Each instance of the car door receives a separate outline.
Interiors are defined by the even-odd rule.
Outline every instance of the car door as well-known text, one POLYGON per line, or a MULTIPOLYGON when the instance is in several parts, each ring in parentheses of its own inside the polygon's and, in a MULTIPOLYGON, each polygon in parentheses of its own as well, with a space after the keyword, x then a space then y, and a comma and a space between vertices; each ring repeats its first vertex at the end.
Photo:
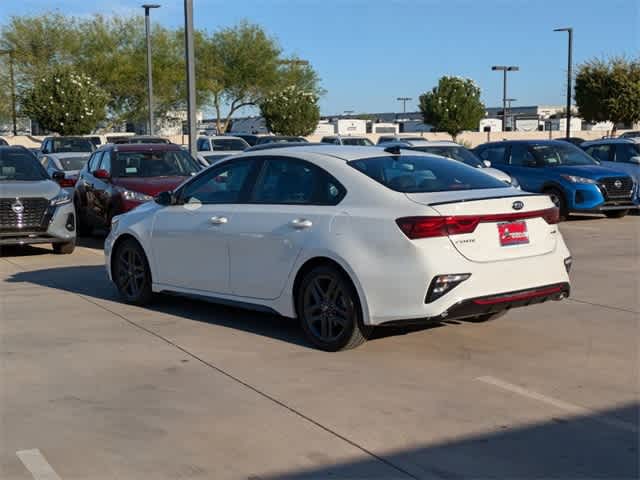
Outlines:
POLYGON ((335 214, 335 206, 345 194, 344 187, 326 172, 317 166, 299 159, 288 157, 266 156, 259 176, 248 202, 238 205, 228 226, 230 241, 230 274, 231 290, 234 295, 259 299, 274 299, 279 297, 301 251, 313 237, 317 238, 329 231, 329 226, 335 214))
POLYGON ((512 143, 507 153, 507 162, 506 169, 511 176, 517 178, 520 184, 522 190, 532 192, 541 192, 547 178, 544 169, 539 167, 538 163, 533 153, 528 145, 524 143, 512 143))
POLYGON ((237 204, 247 197, 250 184, 255 178, 258 163, 250 158, 229 161, 207 170, 182 187, 176 194, 180 200, 179 204, 164 207, 155 214, 152 233, 152 246, 155 276, 155 282, 171 287, 212 294, 230 294, 229 281, 229 238, 228 229, 235 219, 234 215, 237 204))
MULTIPOLYGON (((109 217, 110 207, 110 199, 112 186, 111 179, 99 178, 93 174, 93 182, 91 187, 92 195, 92 213, 98 223, 106 225, 110 221, 109 217)), ((101 160, 98 166, 95 170, 104 170, 110 174, 112 170, 111 167, 111 150, 105 150, 102 155, 101 160)))
POLYGON ((96 223, 95 210, 94 206, 95 202, 94 185, 96 179, 92 173, 97 170, 101 160, 103 152, 101 151, 95 153, 90 159, 86 166, 82 171, 76 184, 76 189, 78 193, 78 203, 82 209, 82 213, 86 221, 92 224, 96 223))

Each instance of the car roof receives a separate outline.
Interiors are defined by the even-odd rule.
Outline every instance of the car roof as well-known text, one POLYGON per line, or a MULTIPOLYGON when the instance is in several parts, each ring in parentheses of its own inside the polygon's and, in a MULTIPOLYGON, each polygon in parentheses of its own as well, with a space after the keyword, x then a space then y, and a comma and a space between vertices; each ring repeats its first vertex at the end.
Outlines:
POLYGON ((240 140, 244 140, 244 139, 238 136, 234 135, 214 135, 212 136, 201 136, 197 138, 200 139, 221 140, 237 139, 240 140))
MULTIPOLYGON (((382 148, 374 146, 347 146, 318 143, 307 143, 305 144, 299 143, 293 146, 289 145, 278 148, 278 153, 289 154, 293 156, 297 154, 308 154, 323 155, 347 161, 357 160, 367 158, 386 156, 391 156, 391 153, 382 148)), ((245 154, 254 154, 258 155, 261 151, 271 149, 263 148, 253 148, 245 151, 245 154)), ((404 150, 404 153, 410 155, 429 156, 419 151, 408 150, 404 150)))
POLYGON ((478 148, 490 146, 513 144, 529 144, 548 145, 552 145, 565 146, 570 143, 565 141, 559 140, 540 140, 533 139, 529 140, 506 140, 491 142, 484 143, 474 148, 478 148))
POLYGON ((589 146, 601 144, 637 144, 638 142, 630 138, 609 138, 607 139, 601 139, 583 142, 580 146, 589 146))

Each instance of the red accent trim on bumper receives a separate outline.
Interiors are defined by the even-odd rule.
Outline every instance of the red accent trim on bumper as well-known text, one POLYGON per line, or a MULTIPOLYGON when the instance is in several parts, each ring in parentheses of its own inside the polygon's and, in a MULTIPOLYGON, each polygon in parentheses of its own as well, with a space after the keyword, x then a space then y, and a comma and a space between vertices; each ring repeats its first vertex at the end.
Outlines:
POLYGON ((485 305, 489 305, 503 303, 550 295, 554 293, 558 293, 562 291, 562 286, 553 287, 540 289, 536 289, 515 294, 481 298, 472 300, 474 304, 485 305))

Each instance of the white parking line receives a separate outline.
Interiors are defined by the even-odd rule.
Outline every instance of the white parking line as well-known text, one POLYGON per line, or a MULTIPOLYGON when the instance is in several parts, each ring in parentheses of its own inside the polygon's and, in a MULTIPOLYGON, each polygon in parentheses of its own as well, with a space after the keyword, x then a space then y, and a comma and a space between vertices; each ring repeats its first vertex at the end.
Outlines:
POLYGON ((477 377, 477 380, 532 399, 551 405, 557 408, 577 415, 588 416, 594 421, 613 427, 637 433, 640 431, 637 425, 636 425, 609 417, 603 416, 592 410, 541 394, 501 380, 490 376, 477 377))
POLYGON ((22 450, 15 453, 29 471, 35 480, 61 480, 59 477, 38 449, 33 449, 29 450, 22 450))

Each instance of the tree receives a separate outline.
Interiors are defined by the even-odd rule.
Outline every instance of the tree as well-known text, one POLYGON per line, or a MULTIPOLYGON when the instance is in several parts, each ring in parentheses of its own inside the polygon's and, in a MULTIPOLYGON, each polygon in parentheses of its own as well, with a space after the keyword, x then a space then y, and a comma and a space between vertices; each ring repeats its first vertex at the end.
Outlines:
POLYGON ((318 103, 318 97, 314 92, 302 90, 296 85, 292 85, 264 98, 260 104, 261 113, 270 131, 281 135, 304 136, 311 134, 316 128, 320 118, 318 103))
POLYGON ((480 90, 473 80, 451 76, 442 76, 439 81, 438 85, 429 92, 424 93, 419 97, 420 107, 425 123, 434 125, 436 130, 448 132, 454 139, 464 130, 476 130, 480 120, 485 116, 485 108, 480 99, 480 90))
POLYGON ((614 124, 614 131, 618 123, 631 124, 640 120, 640 59, 628 60, 621 58, 614 58, 608 61, 598 59, 589 61, 578 67, 575 84, 575 99, 581 116, 586 120, 591 122, 610 121, 614 124))
POLYGON ((198 61, 200 73, 206 79, 201 97, 208 98, 216 112, 218 132, 225 132, 234 113, 241 108, 255 105, 276 86, 280 48, 274 39, 270 38, 260 26, 244 21, 235 26, 218 31, 208 38, 203 39, 204 44, 195 51, 201 55, 198 61), (226 105, 228 112, 222 114, 226 105))
POLYGON ((50 69, 35 85, 24 92, 22 99, 22 107, 25 114, 38 121, 43 128, 64 135, 75 135, 91 133, 105 116, 105 108, 107 101, 107 95, 87 74, 75 72, 70 66, 57 66, 50 69))

